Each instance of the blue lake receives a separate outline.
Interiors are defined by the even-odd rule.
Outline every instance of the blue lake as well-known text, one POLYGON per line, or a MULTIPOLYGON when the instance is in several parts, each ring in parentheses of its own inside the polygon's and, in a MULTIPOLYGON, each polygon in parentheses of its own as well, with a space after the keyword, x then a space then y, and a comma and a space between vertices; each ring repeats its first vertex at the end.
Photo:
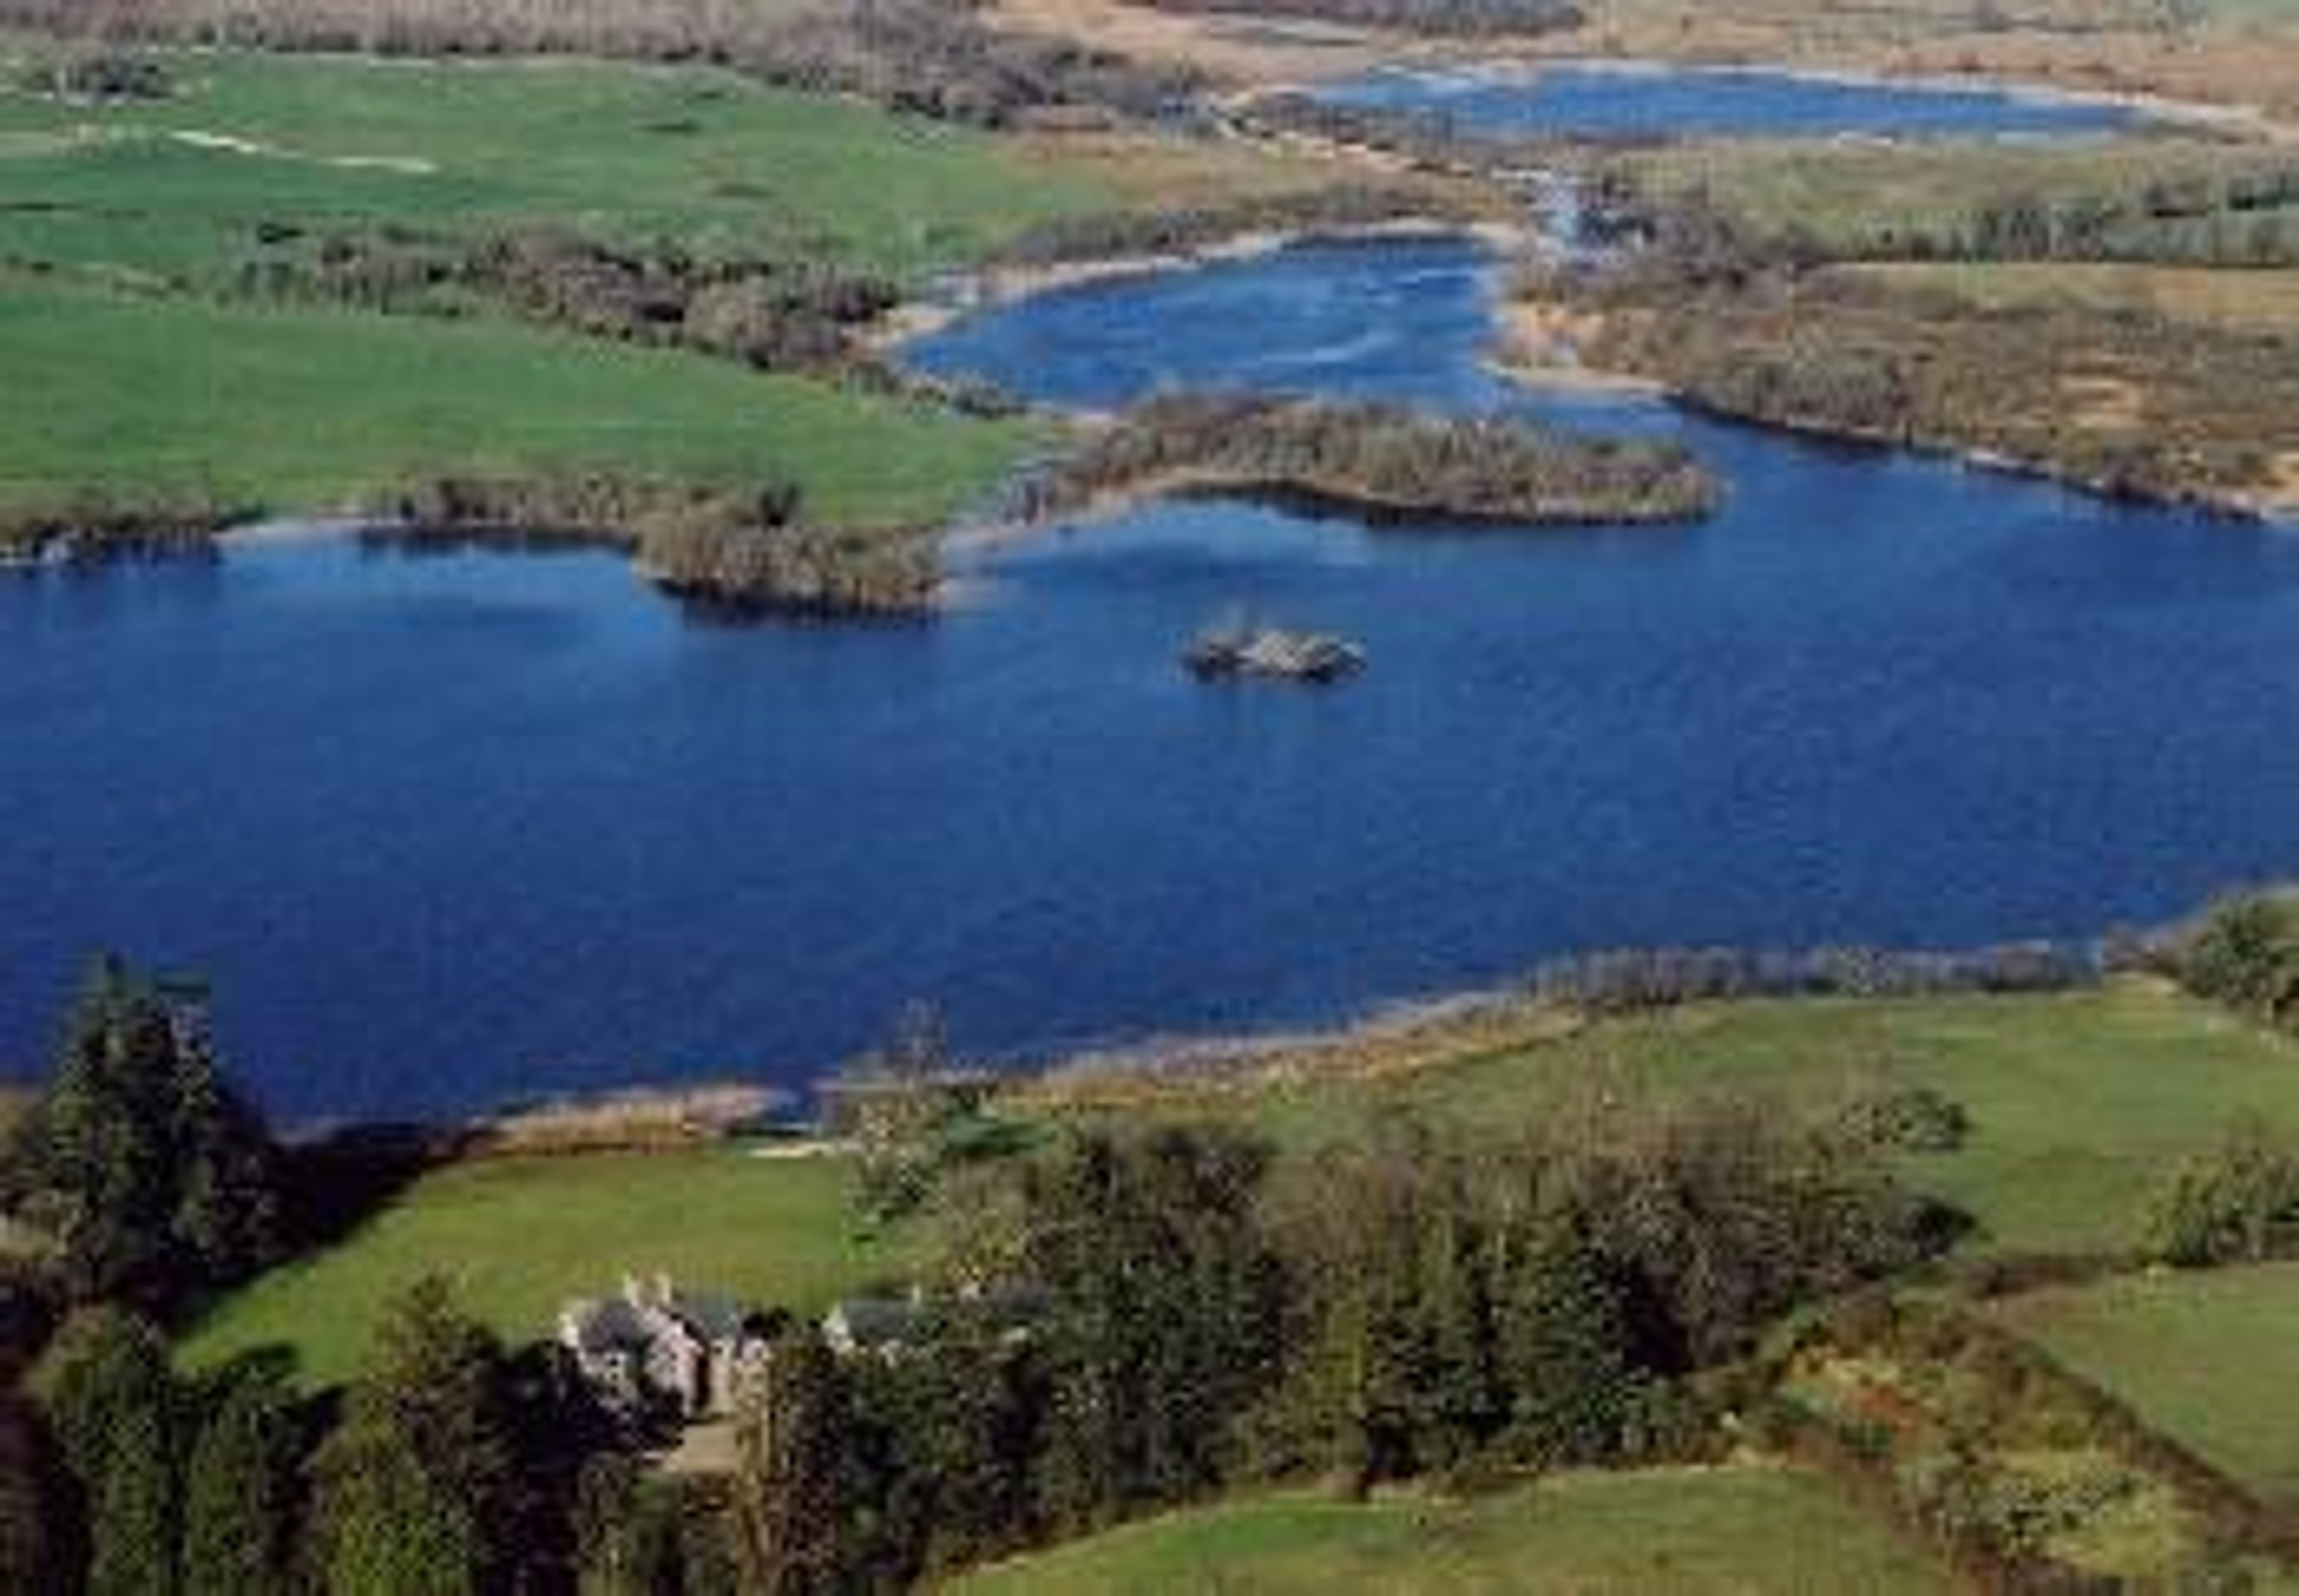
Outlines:
POLYGON ((2090 930, 2179 910, 2220 886, 2299 865, 2299 536, 2191 516, 2112 507, 2029 482, 1701 423, 1652 402, 1518 395, 1480 370, 1490 262, 1464 243, 1306 247, 1263 261, 1063 292, 959 326, 916 355, 1069 403, 1104 405, 1183 379, 1395 396, 1682 435, 1732 481, 1730 506, 1712 525, 1656 531, 1386 533, 1225 503, 1169 504, 1014 549, 977 571, 970 602, 937 625, 880 629, 698 625, 601 555, 382 555, 341 542, 243 547, 219 563, 1 579, 0 1057, 33 1061, 77 960, 99 945, 214 977, 228 1055, 283 1115, 437 1111, 549 1088, 746 1070, 799 1084, 876 1035, 906 999, 937 1000, 967 1047, 1035 1052, 1081 1041, 1327 1019, 1383 1000, 1503 979, 1556 950, 1659 942, 1955 943, 2090 930), (1336 690, 1195 685, 1174 662, 1189 633, 1230 604, 1364 639, 1372 669, 1336 690))
POLYGON ((1369 110, 1418 112, 1445 117, 1461 133, 1498 137, 1548 135, 1605 139, 1687 136, 1938 137, 2069 135, 2115 131, 2139 121, 2134 111, 2111 103, 2024 95, 1989 87, 1838 79, 1760 69, 1566 66, 1448 71, 1383 69, 1320 88, 1318 96, 1331 103, 1369 110))

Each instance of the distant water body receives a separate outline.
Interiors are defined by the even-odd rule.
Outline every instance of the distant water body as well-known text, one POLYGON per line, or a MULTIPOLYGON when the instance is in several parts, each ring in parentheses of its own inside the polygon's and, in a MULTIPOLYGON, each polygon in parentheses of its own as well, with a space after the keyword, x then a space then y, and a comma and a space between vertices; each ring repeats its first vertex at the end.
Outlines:
POLYGON ((376 554, 346 542, 249 546, 216 563, 0 578, 0 1058, 35 1062, 71 970, 95 947, 212 976, 230 1058, 285 1117, 436 1113, 550 1090, 744 1071, 795 1085, 874 1038, 905 1000, 936 1000, 967 1048, 1042 1052, 1082 1042, 1327 1020, 1382 1001, 1497 981, 1561 950, 1663 943, 1967 944, 2164 916, 2223 885, 2299 866, 2299 537, 2183 513, 2113 507, 2031 482, 1706 423, 1655 403, 1519 395, 1481 369, 1493 262, 1465 242, 1335 246, 1056 293, 962 323, 914 352, 928 370, 977 372, 1053 401, 1107 406, 1177 382, 1395 397, 1685 437, 1732 483, 1715 522, 1679 529, 1388 533, 1232 503, 1172 503, 1015 548, 977 570, 970 603, 932 627, 731 628, 690 622, 603 555, 376 554), (1191 632, 1231 605, 1364 640, 1373 668, 1346 687, 1200 686, 1174 665, 1191 632))
POLYGON ((2136 111, 2118 104, 1972 86, 1859 80, 1757 69, 1599 65, 1447 71, 1382 69, 1322 88, 1318 96, 1332 104, 1369 110, 1422 112, 1446 117, 1462 133, 1498 137, 1547 135, 1598 138, 1640 138, 1664 136, 1943 137, 2064 136, 2122 130, 2140 120, 2136 111))

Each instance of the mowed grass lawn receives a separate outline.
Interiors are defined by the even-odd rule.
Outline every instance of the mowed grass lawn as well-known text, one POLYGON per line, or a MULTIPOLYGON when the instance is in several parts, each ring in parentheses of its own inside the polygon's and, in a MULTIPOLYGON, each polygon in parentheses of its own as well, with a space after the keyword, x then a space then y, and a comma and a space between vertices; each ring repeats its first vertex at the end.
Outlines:
POLYGON ((965 1596, 1157 1596, 1181 1592, 1262 1596, 1334 1596, 1349 1591, 1398 1596, 1489 1596, 1506 1592, 1634 1596, 1920 1596, 1955 1589, 1927 1557, 1819 1479, 1768 1467, 1561 1475, 1525 1490, 1457 1504, 1397 1497, 1358 1506, 1301 1494, 1268 1497, 1163 1517, 974 1574, 951 1587, 965 1596))
POLYGON ((502 323, 233 307, 180 298, 150 298, 0 275, 0 507, 55 504, 93 487, 123 498, 187 496, 273 513, 364 508, 378 493, 440 474, 541 472, 586 468, 745 483, 795 479, 811 520, 855 525, 936 519, 987 491, 1033 436, 1028 428, 875 398, 685 353, 590 341, 502 323))
POLYGON ((2272 1503, 2299 1506, 2299 1264, 2125 1276, 2079 1288, 2052 1289, 2007 1300, 1992 1309, 1999 1318, 2131 1406, 2142 1418, 2272 1503))
POLYGON ((960 262, 1039 220, 1112 203, 1103 183, 1026 155, 982 132, 891 115, 859 103, 770 89, 724 71, 563 61, 431 62, 240 54, 162 54, 177 88, 170 99, 98 107, 0 92, 0 256, 201 277, 228 278, 256 245, 261 227, 352 231, 386 224, 448 235, 536 222, 632 243, 672 238, 699 256, 802 250, 906 275, 960 262))
POLYGON ((2047 996, 1776 1001, 1714 1005, 1598 1022, 1563 1040, 1369 1081, 1301 1085, 1247 1101, 1236 1109, 1293 1147, 1357 1137, 1374 1120, 1408 1110, 1475 1135, 1505 1136, 1537 1126, 1567 1093, 1604 1093, 1624 1098, 1747 1093, 1818 1113, 1880 1088, 1929 1085, 1963 1105, 1974 1128, 1962 1150, 1906 1159, 1909 1180, 1975 1214, 1985 1228, 1979 1244, 2004 1251, 2116 1250, 2135 1241, 2142 1205, 2160 1177, 2183 1154, 2213 1144, 2237 1115, 2256 1114, 2287 1135, 2299 1135, 2299 1047, 2220 1010, 2145 984, 2047 996))
POLYGON ((668 1153, 603 1154, 483 1160, 449 1167, 427 1176, 347 1240, 327 1251, 277 1269, 223 1303, 187 1336, 182 1356, 202 1367, 256 1346, 284 1345, 296 1352, 301 1376, 316 1386, 334 1383, 357 1369, 381 1309, 393 1294, 428 1272, 449 1279, 461 1304, 514 1344, 549 1337, 565 1299, 616 1291, 625 1274, 668 1271, 693 1287, 729 1292, 753 1302, 813 1309, 859 1286, 904 1280, 921 1239, 903 1231, 874 1236, 857 1227, 852 1166, 842 1159, 758 1159, 735 1147, 668 1153))

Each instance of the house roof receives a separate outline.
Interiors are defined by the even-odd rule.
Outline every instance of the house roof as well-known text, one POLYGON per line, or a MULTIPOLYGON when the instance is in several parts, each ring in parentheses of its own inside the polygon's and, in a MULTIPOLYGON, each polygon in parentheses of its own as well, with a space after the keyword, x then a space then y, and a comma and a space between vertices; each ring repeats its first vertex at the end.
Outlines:
POLYGON ((918 1307, 904 1299, 877 1297, 860 1297, 843 1300, 835 1305, 830 1317, 854 1345, 875 1348, 906 1341, 915 1331, 922 1313, 918 1307))
POLYGON ((652 1339, 639 1310, 622 1298, 583 1299, 569 1305, 565 1317, 577 1351, 588 1353, 642 1349, 652 1339))
POLYGON ((753 1317, 738 1300, 718 1293, 691 1293, 677 1290, 668 1303, 668 1310, 709 1341, 736 1340, 743 1332, 753 1317))

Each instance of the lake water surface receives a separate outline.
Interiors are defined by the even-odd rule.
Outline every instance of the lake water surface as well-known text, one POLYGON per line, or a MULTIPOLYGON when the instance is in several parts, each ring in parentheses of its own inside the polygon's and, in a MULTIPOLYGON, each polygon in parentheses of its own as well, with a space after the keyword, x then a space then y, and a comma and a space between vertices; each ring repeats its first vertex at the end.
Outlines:
POLYGON ((1420 112, 1443 117, 1462 133, 1495 137, 1548 136, 1638 139, 1675 136, 1858 137, 1908 138, 2061 136, 2117 131, 2138 122, 2137 113, 2120 104, 1988 87, 1838 79, 1761 69, 1647 67, 1602 63, 1468 71, 1382 69, 1323 87, 1318 96, 1332 104, 1374 111, 1420 112))
POLYGON ((2299 865, 2299 537, 2184 514, 2115 508, 2029 482, 1700 423, 1649 401, 1520 396, 1479 369, 1490 262, 1463 242, 1300 248, 1262 261, 1066 291, 961 325, 917 355, 1071 403, 1107 405, 1180 380, 1390 395, 1683 436, 1732 481, 1730 506, 1713 525, 1662 530, 1385 533, 1229 503, 1171 503, 1015 549, 981 569, 970 604, 933 627, 728 628, 689 622, 604 555, 378 554, 343 542, 242 549, 220 563, 1 579, 0 1057, 34 1060, 76 960, 99 945, 214 977, 228 1055, 283 1115, 400 1113, 469 1107, 527 1091, 748 1069, 797 1084, 872 1038, 906 999, 937 1000, 967 1047, 1037 1052, 1092 1039, 1329 1019, 1384 1000, 1502 979, 1555 951, 1658 942, 1972 943, 2163 916, 2227 884, 2299 865), (1363 639, 1373 668, 1345 687, 1200 686, 1174 662, 1190 632, 1232 604, 1363 639))

